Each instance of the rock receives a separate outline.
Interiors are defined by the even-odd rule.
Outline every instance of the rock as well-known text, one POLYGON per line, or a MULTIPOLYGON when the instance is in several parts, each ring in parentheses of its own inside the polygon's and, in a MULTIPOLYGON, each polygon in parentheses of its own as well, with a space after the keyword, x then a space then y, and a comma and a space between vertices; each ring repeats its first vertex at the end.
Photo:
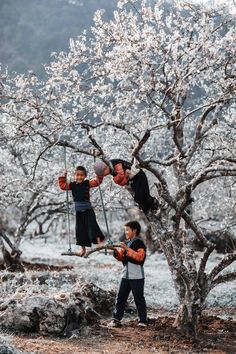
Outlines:
POLYGON ((80 333, 81 326, 84 321, 85 323, 84 319, 79 311, 75 306, 70 306, 72 307, 68 308, 66 315, 64 332, 63 333, 64 336, 69 337, 75 336, 76 333, 77 337, 80 333))
POLYGON ((112 292, 105 291, 91 283, 89 284, 80 280, 75 283, 77 275, 69 272, 61 273, 52 272, 39 274, 27 274, 27 272, 23 275, 15 275, 15 277, 5 275, 4 280, 2 279, 1 295, 4 300, 0 304, 0 328, 7 331, 14 331, 27 333, 31 332, 43 334, 51 334, 68 337, 77 336, 83 331, 86 326, 94 324, 99 319, 104 316, 110 315, 114 304, 115 294, 112 292), (67 290, 65 292, 61 291, 62 287, 67 290))
POLYGON ((0 311, 2 311, 6 310, 8 306, 7 302, 2 302, 1 300, 0 305, 0 311))
POLYGON ((60 294, 56 294, 54 297, 54 300, 58 301, 62 301, 64 302, 69 300, 69 294, 63 293, 58 293, 60 294))
POLYGON ((24 353, 20 352, 10 345, 4 341, 1 341, 0 339, 0 354, 22 354, 24 353))
POLYGON ((51 275, 47 272, 45 272, 45 273, 41 275, 38 277, 38 281, 40 285, 45 284, 48 280, 50 276, 51 275))
POLYGON ((72 294, 77 298, 81 299, 81 296, 90 299, 91 305, 93 304, 93 309, 98 313, 105 316, 110 314, 111 308, 113 307, 114 303, 115 293, 110 291, 106 291, 98 287, 94 284, 92 283, 88 284, 84 284, 78 283, 73 287, 72 292, 72 294))

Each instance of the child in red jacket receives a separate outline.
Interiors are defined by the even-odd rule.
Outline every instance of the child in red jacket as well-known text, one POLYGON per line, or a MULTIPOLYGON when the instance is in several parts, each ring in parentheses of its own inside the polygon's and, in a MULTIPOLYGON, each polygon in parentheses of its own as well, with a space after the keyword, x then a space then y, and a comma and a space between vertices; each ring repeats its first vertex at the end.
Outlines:
POLYGON ((159 203, 156 198, 152 197, 150 194, 148 182, 146 175, 142 169, 137 168, 129 162, 121 159, 112 159, 110 161, 113 167, 114 171, 113 173, 107 164, 102 161, 96 162, 94 165, 94 170, 100 181, 102 182, 103 178, 111 173, 113 176, 113 181, 120 186, 124 186, 129 185, 133 191, 134 197, 135 202, 138 204, 140 209, 146 214, 151 210, 155 210, 159 208, 159 203))
POLYGON ((95 214, 90 201, 90 188, 97 187, 100 183, 99 179, 86 180, 87 174, 86 169, 82 166, 78 166, 75 171, 74 176, 74 182, 70 182, 66 184, 66 179, 67 171, 65 171, 64 176, 58 177, 58 182, 60 189, 65 190, 68 188, 72 193, 73 199, 75 204, 76 218, 76 244, 81 246, 81 251, 77 254, 82 257, 86 252, 86 247, 91 247, 91 243, 97 244, 102 242, 105 238, 97 223, 95 214))
POLYGON ((111 247, 114 251, 114 256, 117 260, 122 261, 124 267, 121 281, 116 301, 115 308, 113 312, 113 319, 109 326, 114 327, 119 327, 124 314, 125 305, 131 290, 133 295, 139 318, 139 322, 138 326, 143 327, 147 327, 147 312, 144 294, 144 270, 143 266, 146 258, 146 246, 140 237, 141 225, 136 221, 131 221, 125 224, 126 243, 120 242, 121 249, 119 251, 116 247, 111 247))

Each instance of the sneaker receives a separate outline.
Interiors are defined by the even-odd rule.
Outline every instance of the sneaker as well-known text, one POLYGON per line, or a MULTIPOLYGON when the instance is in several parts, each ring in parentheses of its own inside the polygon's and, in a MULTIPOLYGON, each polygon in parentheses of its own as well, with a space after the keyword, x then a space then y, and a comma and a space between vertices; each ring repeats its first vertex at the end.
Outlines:
POLYGON ((147 327, 147 323, 145 322, 139 322, 138 325, 138 327, 146 328, 147 327))
POLYGON ((118 328, 122 326, 122 325, 120 320, 113 319, 109 324, 108 322, 108 327, 111 328, 118 328))

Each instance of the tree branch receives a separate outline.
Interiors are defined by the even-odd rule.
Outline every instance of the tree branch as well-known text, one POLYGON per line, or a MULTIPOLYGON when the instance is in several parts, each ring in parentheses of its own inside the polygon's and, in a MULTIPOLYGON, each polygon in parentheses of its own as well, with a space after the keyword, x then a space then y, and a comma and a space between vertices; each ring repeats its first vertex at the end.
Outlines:
POLYGON ((204 123, 209 113, 213 111, 216 107, 216 105, 213 105, 206 109, 199 121, 198 125, 196 129, 195 136, 193 140, 193 142, 188 151, 189 152, 186 152, 187 157, 186 164, 189 162, 197 148, 201 139, 201 134, 204 123))
POLYGON ((236 254, 229 254, 225 256, 218 265, 214 267, 209 275, 209 280, 212 282, 214 282, 214 278, 224 269, 234 262, 236 259, 236 254))
MULTIPOLYGON (((121 247, 120 244, 115 244, 109 245, 110 244, 106 245, 99 246, 86 252, 82 257, 83 258, 87 258, 92 254, 99 251, 103 250, 107 251, 108 250, 112 250, 112 247, 121 247)), ((69 251, 61 254, 61 255, 74 256, 79 256, 78 252, 69 252, 69 251)))
POLYGON ((149 129, 147 129, 144 135, 141 140, 140 139, 137 145, 134 149, 132 153, 133 156, 137 158, 138 161, 139 159, 139 152, 150 137, 150 133, 151 134, 149 129))
POLYGON ((14 246, 6 234, 2 231, 0 231, 0 235, 5 241, 7 243, 14 253, 16 253, 19 257, 22 253, 22 251, 21 251, 15 246, 14 246))
POLYGON ((216 279, 212 281, 211 285, 211 289, 212 289, 219 284, 235 280, 236 278, 236 271, 232 273, 228 273, 223 275, 219 275, 216 279))
POLYGON ((206 265, 209 257, 211 253, 212 253, 215 248, 216 247, 212 245, 210 248, 210 246, 206 248, 205 248, 203 256, 201 259, 198 271, 198 281, 200 282, 205 272, 206 265))

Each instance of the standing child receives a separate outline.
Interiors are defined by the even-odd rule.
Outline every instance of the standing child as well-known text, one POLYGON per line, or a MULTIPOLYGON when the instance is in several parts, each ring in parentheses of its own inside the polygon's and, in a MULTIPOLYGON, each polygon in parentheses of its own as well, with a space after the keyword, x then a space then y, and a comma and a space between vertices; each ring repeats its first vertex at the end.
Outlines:
POLYGON ((111 173, 113 176, 113 181, 117 184, 121 186, 130 186, 133 192, 135 201, 139 206, 140 209, 146 214, 151 210, 156 210, 159 208, 159 204, 158 200, 150 195, 149 187, 147 177, 143 170, 135 167, 135 165, 127 161, 120 159, 113 159, 109 161, 113 165, 114 172, 113 173, 107 164, 102 161, 99 161, 94 164, 94 170, 100 181, 102 182, 103 178, 111 173))
POLYGON ((113 248, 114 252, 114 257, 118 260, 123 262, 124 269, 118 293, 112 322, 110 324, 111 327, 119 327, 124 314, 125 305, 131 290, 133 295, 139 318, 139 322, 138 326, 143 327, 147 327, 147 315, 146 304, 144 296, 144 271, 143 267, 146 256, 146 246, 139 236, 141 229, 140 224, 136 221, 129 221, 125 226, 125 232, 127 241, 124 243, 120 242, 121 249, 113 248))
POLYGON ((81 251, 77 254, 82 257, 86 252, 86 247, 91 247, 91 243, 97 244, 102 242, 104 240, 104 236, 97 223, 95 214, 90 201, 90 188, 96 187, 100 184, 98 179, 86 180, 87 174, 86 169, 82 166, 78 166, 75 171, 74 176, 74 182, 67 183, 66 180, 67 171, 65 171, 64 176, 59 177, 58 180, 59 187, 63 190, 67 189, 71 191, 75 205, 76 217, 76 244, 81 246, 81 251))

